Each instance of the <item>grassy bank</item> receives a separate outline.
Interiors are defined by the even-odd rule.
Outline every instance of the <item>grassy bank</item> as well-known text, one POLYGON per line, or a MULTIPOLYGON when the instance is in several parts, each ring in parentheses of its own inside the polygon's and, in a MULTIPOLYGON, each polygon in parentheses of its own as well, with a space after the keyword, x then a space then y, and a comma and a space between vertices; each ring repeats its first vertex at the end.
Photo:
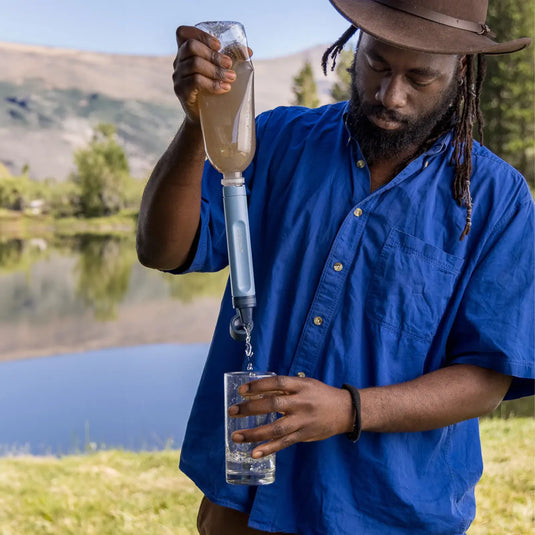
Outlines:
POLYGON ((131 233, 135 232, 136 225, 137 211, 131 210, 125 210, 112 216, 88 218, 68 217, 56 218, 51 215, 32 215, 14 211, 0 209, 0 239, 14 239, 27 240, 35 237, 50 239, 60 236, 69 236, 77 234, 90 233, 96 234, 103 233, 131 233))
POLYGON ((481 435, 484 463, 484 473, 476 490, 477 510, 476 520, 469 531, 469 535, 527 535, 535 533, 535 420, 526 418, 506 419, 486 419, 481 421, 481 435))
POLYGON ((178 452, 170 450, 161 452, 135 453, 114 450, 85 455, 67 456, 60 459, 49 457, 17 457, 0 459, 0 535, 68 534, 73 535, 188 535, 194 533, 196 510, 201 494, 178 470, 178 452))
MULTIPOLYGON (((192 535, 196 533, 195 519, 200 493, 177 469, 178 451, 135 453, 120 451, 103 451, 85 455, 58 458, 14 457, 0 459, 0 535, 35 535, 39 534, 100 535, 192 535)), ((535 419, 518 418, 507 420, 484 420, 481 425, 486 471, 477 490, 478 516, 468 535, 529 535, 535 527, 534 510, 534 485, 535 419)))

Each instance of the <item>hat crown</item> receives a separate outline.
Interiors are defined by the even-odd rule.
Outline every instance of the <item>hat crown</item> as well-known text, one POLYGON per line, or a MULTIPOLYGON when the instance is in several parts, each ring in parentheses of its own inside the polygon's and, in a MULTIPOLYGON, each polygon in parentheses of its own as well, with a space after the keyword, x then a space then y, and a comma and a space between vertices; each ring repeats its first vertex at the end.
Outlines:
POLYGON ((400 47, 425 52, 443 54, 503 54, 521 50, 531 44, 531 40, 525 37, 501 43, 494 40, 495 35, 486 23, 488 0, 329 0, 337 10, 356 27, 382 41, 400 47))
POLYGON ((435 11, 451 17, 482 23, 486 21, 488 6, 488 0, 410 0, 409 3, 417 7, 420 7, 435 11))

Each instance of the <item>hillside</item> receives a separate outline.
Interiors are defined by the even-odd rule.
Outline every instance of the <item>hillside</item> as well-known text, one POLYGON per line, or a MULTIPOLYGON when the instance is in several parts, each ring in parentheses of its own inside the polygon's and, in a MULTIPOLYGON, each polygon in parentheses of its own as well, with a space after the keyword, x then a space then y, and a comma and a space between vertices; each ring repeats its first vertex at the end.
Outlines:
MULTIPOLYGON (((133 175, 144 179, 167 146, 181 120, 182 112, 174 94, 171 79, 173 57, 135 56, 107 54, 0 42, 2 65, 0 75, 0 161, 13 173, 19 173, 25 165, 29 166, 30 177, 40 180, 49 177, 64 180, 73 169, 72 153, 76 148, 87 143, 92 134, 92 128, 99 122, 112 122, 117 126, 119 138, 127 153, 133 175)), ((320 68, 320 59, 325 47, 320 46, 292 55, 275 59, 255 61, 255 96, 257 113, 278 105, 290 104, 293 96, 291 90, 292 80, 307 59, 312 62, 322 103, 329 102, 329 88, 335 79, 332 73, 325 79, 320 68)))

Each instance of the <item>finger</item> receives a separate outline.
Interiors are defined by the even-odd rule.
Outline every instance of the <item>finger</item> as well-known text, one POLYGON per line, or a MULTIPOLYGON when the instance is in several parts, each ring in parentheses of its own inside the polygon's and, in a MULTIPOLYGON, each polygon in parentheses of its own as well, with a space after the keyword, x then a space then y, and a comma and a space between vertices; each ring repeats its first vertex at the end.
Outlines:
POLYGON ((232 66, 232 59, 227 55, 220 53, 197 40, 187 40, 179 47, 174 64, 175 68, 187 62, 187 60, 193 61, 197 58, 201 58, 210 64, 222 69, 230 69, 232 66))
MULTIPOLYGON (((188 26, 179 26, 176 31, 176 39, 179 47, 188 40, 196 40, 201 42, 213 50, 218 51, 221 49, 221 42, 215 37, 206 32, 203 31, 196 27, 188 26)), ((254 51, 249 47, 247 47, 247 57, 252 57, 254 51)))
POLYGON ((277 393, 269 392, 265 394, 257 394, 254 398, 248 397, 244 402, 233 405, 228 409, 228 415, 232 417, 243 417, 261 415, 271 413, 276 413, 285 414, 290 411, 293 403, 291 397, 283 393, 277 393))
POLYGON ((209 48, 215 51, 219 51, 221 47, 221 43, 217 38, 198 28, 191 26, 179 26, 176 31, 176 39, 179 47, 188 40, 194 40, 202 42, 209 48))
POLYGON ((310 437, 306 431, 306 426, 299 419, 290 416, 280 418, 271 424, 250 430, 246 430, 235 432, 239 440, 239 434, 243 435, 243 442, 264 442, 254 449, 252 453, 252 458, 260 458, 284 449, 299 442, 306 442, 310 437))
POLYGON ((261 442, 275 440, 283 438, 285 436, 295 433, 303 428, 297 419, 290 417, 281 417, 274 422, 249 429, 241 429, 234 432, 231 437, 233 441, 238 443, 251 442, 261 442))
POLYGON ((272 440, 264 443, 254 449, 251 454, 252 458, 258 459, 266 456, 286 448, 295 444, 302 441, 301 435, 303 431, 299 430, 295 432, 280 438, 281 439, 272 440))
POLYGON ((269 392, 281 392, 286 394, 297 393, 302 389, 303 383, 306 379, 295 377, 291 377, 279 375, 271 377, 264 378, 241 385, 238 389, 239 394, 243 396, 252 396, 269 392))
POLYGON ((180 72, 175 71, 173 77, 175 92, 179 92, 190 93, 196 90, 204 90, 210 92, 216 92, 219 90, 229 90, 232 82, 237 78, 233 71, 219 70, 206 66, 205 68, 201 67, 185 67, 180 72))

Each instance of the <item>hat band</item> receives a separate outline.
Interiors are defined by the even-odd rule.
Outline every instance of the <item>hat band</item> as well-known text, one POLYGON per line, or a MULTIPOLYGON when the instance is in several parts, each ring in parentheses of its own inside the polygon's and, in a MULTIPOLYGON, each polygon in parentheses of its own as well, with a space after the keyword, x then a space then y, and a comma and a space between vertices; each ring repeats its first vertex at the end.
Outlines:
POLYGON ((416 6, 404 0, 372 0, 378 3, 394 9, 408 13, 424 19, 454 28, 472 32, 484 36, 489 36, 494 37, 495 35, 486 24, 477 23, 472 21, 457 18, 437 12, 421 6, 416 6))

